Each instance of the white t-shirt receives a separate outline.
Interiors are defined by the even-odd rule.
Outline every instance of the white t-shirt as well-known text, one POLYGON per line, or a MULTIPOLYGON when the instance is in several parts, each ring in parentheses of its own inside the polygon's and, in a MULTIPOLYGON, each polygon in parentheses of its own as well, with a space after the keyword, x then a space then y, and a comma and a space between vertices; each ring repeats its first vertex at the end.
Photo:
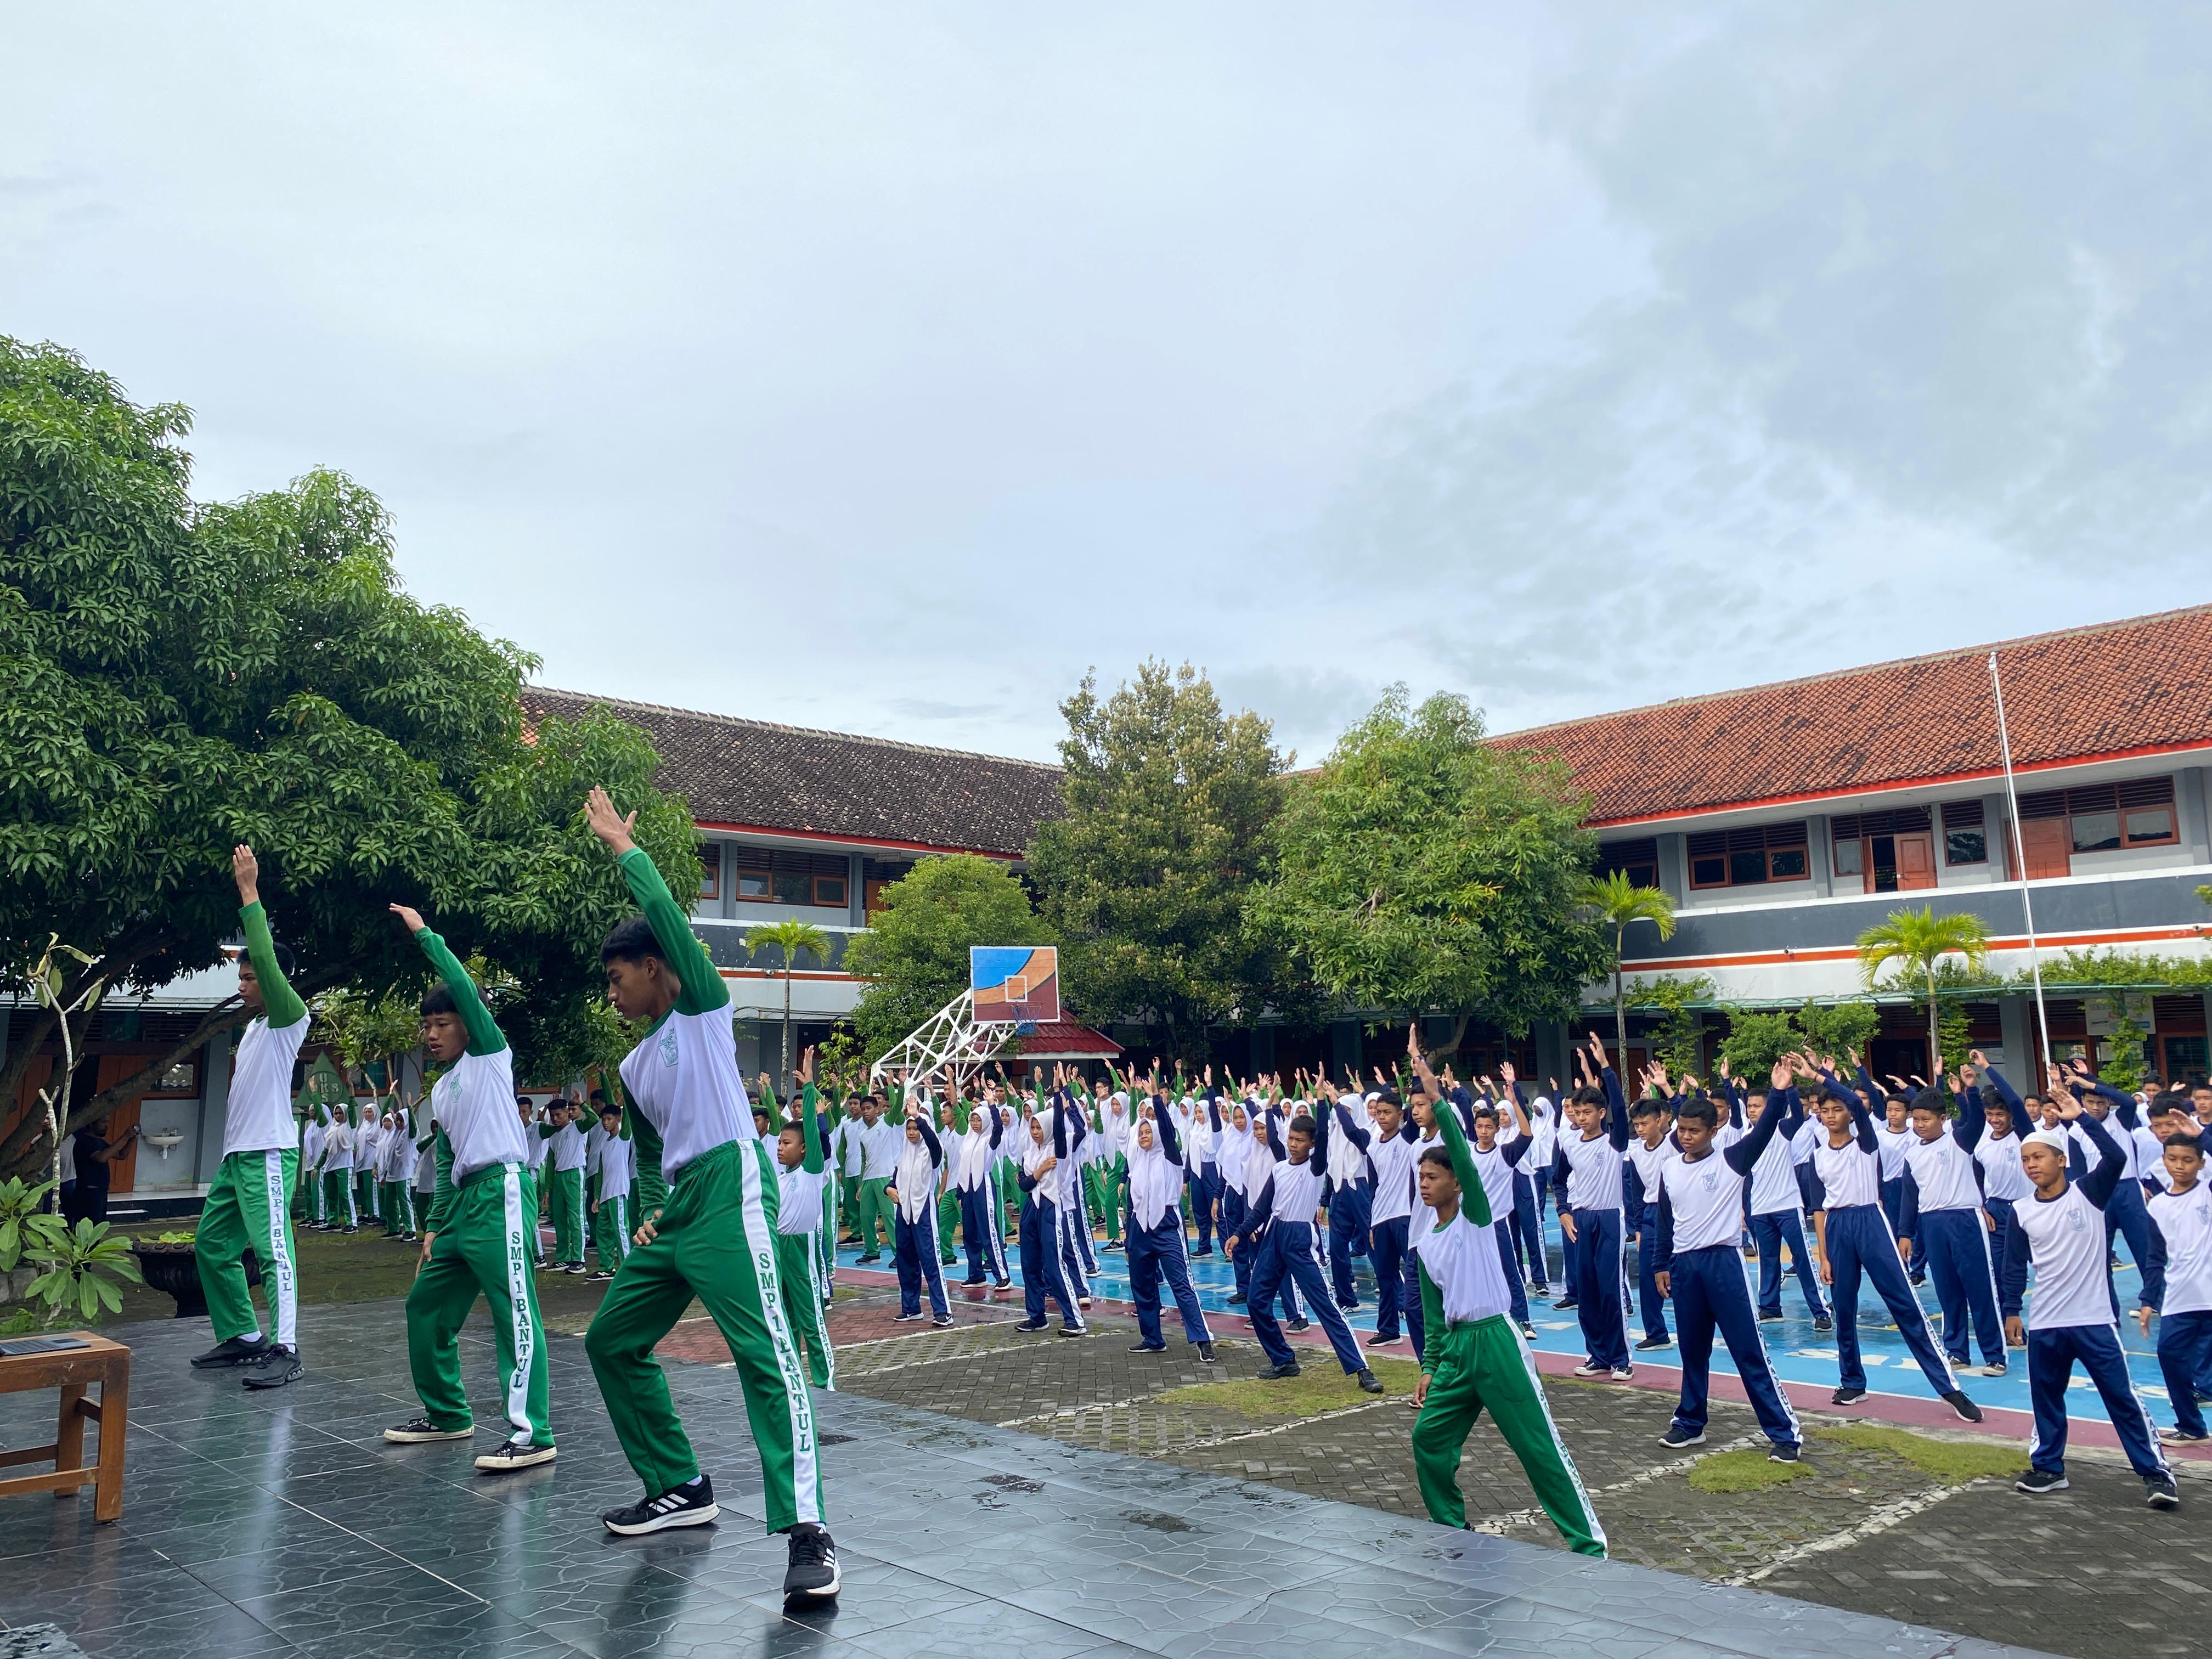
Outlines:
POLYGON ((2202 1179, 2186 1193, 2178 1195, 2167 1190, 2151 1196, 2147 1206, 2153 1225, 2158 1230, 2166 1253, 2164 1291, 2158 1311, 2162 1315, 2212 1311, 2212 1190, 2202 1179))
POLYGON ((620 1074, 632 1102, 661 1137, 663 1175, 672 1187, 686 1164, 702 1153, 727 1142, 750 1143, 758 1139, 737 1060, 732 1006, 726 1002, 694 1014, 673 1008, 621 1064, 620 1074))
POLYGON ((464 1053, 436 1082, 430 1098, 433 1117, 447 1135, 452 1155, 451 1179, 456 1187, 476 1171, 501 1163, 528 1164, 524 1129, 514 1105, 511 1048, 504 1047, 485 1056, 464 1053))
POLYGON ((305 1015, 290 1025, 272 1031, 263 1015, 246 1024, 234 1060, 225 1117, 222 1153, 289 1149, 297 1144, 297 1122, 293 1111, 291 1079, 297 1056, 313 1020, 305 1015))

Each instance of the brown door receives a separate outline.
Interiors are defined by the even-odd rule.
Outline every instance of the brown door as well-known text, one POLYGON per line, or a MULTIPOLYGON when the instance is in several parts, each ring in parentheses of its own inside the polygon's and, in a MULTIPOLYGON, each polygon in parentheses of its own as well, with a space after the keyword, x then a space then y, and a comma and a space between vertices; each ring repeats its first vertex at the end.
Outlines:
POLYGON ((2069 820, 2063 817, 2022 821, 2019 827, 2027 879, 2033 880, 2066 877, 2070 874, 2070 829, 2069 820))
POLYGON ((1899 890, 1913 890, 1932 888, 1936 885, 1932 834, 1899 834, 1895 838, 1897 884, 1899 890))

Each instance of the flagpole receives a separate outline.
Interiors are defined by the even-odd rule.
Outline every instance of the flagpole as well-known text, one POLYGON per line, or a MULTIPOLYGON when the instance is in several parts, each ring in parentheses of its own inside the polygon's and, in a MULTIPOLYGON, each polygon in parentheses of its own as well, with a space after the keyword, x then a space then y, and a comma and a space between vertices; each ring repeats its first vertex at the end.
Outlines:
MULTIPOLYGON (((2027 933, 2036 1006, 2046 1066, 2055 1059, 2051 1039, 2025 857, 2019 805, 2003 706, 1996 651, 1992 650, 1988 656, 2014 846, 2014 865, 2018 876, 2027 933)), ((2030 1068, 2027 1082, 2039 1092, 2039 1080, 2030 1068)))

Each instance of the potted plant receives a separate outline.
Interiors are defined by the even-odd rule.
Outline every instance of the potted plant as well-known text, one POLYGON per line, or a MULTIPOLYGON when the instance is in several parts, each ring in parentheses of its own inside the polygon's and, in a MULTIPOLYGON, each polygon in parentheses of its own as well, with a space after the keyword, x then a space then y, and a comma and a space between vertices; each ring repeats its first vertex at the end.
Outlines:
POLYGON ((41 1269, 29 1285, 24 1305, 10 1316, 9 1328, 45 1327, 78 1319, 89 1325, 100 1313, 118 1311, 123 1304, 117 1281, 138 1282, 142 1277, 125 1239, 112 1235, 111 1224, 81 1218, 72 1229, 57 1217, 38 1215, 27 1221, 21 1253, 41 1269))
MULTIPOLYGON (((137 1240, 131 1247, 145 1285, 170 1296, 176 1302, 175 1317, 202 1317, 209 1313, 197 1265, 195 1235, 191 1231, 163 1232, 154 1238, 137 1240)), ((261 1272, 254 1253, 248 1249, 243 1258, 248 1285, 261 1284, 261 1272)))
POLYGON ((31 1283, 39 1275, 37 1267, 20 1266, 27 1247, 35 1236, 31 1227, 32 1219, 41 1213, 40 1206, 53 1183, 28 1186, 19 1177, 11 1177, 0 1186, 0 1304, 18 1304, 25 1300, 31 1283))

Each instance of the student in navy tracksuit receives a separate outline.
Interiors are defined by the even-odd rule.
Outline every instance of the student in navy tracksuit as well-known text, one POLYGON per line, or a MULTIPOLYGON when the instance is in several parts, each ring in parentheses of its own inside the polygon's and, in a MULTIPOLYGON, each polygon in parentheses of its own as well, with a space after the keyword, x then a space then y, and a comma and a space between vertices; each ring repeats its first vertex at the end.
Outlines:
POLYGON ((1623 1157, 1632 1133, 1627 1104, 1600 1039, 1593 1032, 1589 1045, 1602 1081, 1602 1090, 1587 1085, 1577 1090, 1569 1107, 1570 1124, 1559 1133, 1551 1182, 1559 1196, 1562 1232, 1569 1262, 1567 1284, 1585 1339, 1588 1354, 1575 1376, 1627 1380, 1632 1374, 1624 1318, 1623 1157))
MULTIPOLYGON (((1328 1218, 1326 1264, 1339 1310, 1356 1310, 1359 1305, 1352 1257, 1365 1252, 1371 1213, 1371 1194, 1364 1162, 1349 1141, 1341 1144, 1333 1161, 1336 1166, 1323 1172, 1329 1177, 1326 1201, 1328 1218)), ((1340 1096, 1335 1114, 1341 1118, 1365 1109, 1365 1097, 1354 1091, 1340 1096)), ((1329 1115, 1326 1087, 1316 1104, 1317 1119, 1325 1124, 1329 1115)))
POLYGON ((1047 1297, 1058 1304, 1063 1322, 1059 1334, 1070 1338, 1084 1335, 1086 1326, 1060 1273, 1062 1230, 1054 1198, 1067 1154, 1067 1114, 1055 1109, 1048 1142, 1041 1116, 1026 1120, 1026 1141, 1017 1176, 1023 1202, 1019 1221, 1019 1249, 1026 1318, 1015 1328, 1038 1331, 1047 1328, 1047 1297))
POLYGON ((1880 1204, 1881 1150, 1872 1118, 1860 1096, 1823 1072, 1824 1096, 1819 1113, 1827 1132, 1815 1146, 1813 1164, 1823 1206, 1814 1215, 1823 1280, 1832 1286, 1840 1376, 1832 1403, 1848 1406, 1865 1397, 1868 1384, 1857 1332, 1858 1297, 1862 1277, 1872 1283, 1932 1387, 1962 1420, 1980 1421, 1981 1411, 1960 1389, 1943 1352, 1933 1337, 1903 1266, 1905 1255, 1880 1204))
POLYGON ((999 1210, 998 1157, 1006 1124, 994 1103, 987 1098, 983 1104, 970 1110, 968 1132, 961 1137, 954 1155, 953 1178, 958 1194, 969 1264, 965 1285, 976 1286, 991 1281, 1002 1289, 1009 1284, 999 1210))
POLYGON ((1419 1151, 1414 1125, 1405 1115, 1397 1091, 1386 1089, 1374 1103, 1372 1127, 1363 1127, 1340 1102, 1336 1108, 1339 1127, 1347 1141, 1365 1157, 1369 1176, 1369 1219, 1367 1250, 1376 1276, 1377 1306, 1376 1330, 1369 1346, 1383 1346, 1399 1341, 1404 1279, 1407 1265, 1408 1224, 1413 1207, 1419 1151))
POLYGON ((1272 1379, 1297 1376, 1301 1369, 1274 1316, 1272 1304, 1284 1280, 1296 1281, 1321 1323, 1346 1374, 1355 1376, 1364 1391, 1380 1394, 1383 1388, 1362 1358, 1341 1310, 1336 1307, 1313 1252, 1314 1218, 1318 1212, 1328 1146, 1328 1115, 1316 1119, 1302 1113, 1291 1119, 1285 1134, 1269 1142, 1274 1158, 1257 1198, 1249 1205, 1243 1232, 1224 1241, 1232 1255, 1241 1248, 1256 1250, 1249 1297, 1249 1317, 1272 1367, 1261 1376, 1272 1379))
POLYGON ((2112 1310, 2109 1249, 2101 1214, 2117 1190, 2128 1187, 2129 1155, 2069 1092, 2054 1090, 2057 1109, 2069 1130, 2076 1126, 2100 1155, 2098 1164, 2077 1182, 2067 1177, 2075 1150, 2071 1134, 2058 1129, 2038 1129, 2023 1139, 2022 1162, 2035 1194, 2014 1205, 2005 1255, 2008 1297, 2016 1305, 2033 1264, 2036 1293, 2024 1332, 2018 1315, 2008 1319, 2008 1336, 2026 1345, 2035 1426, 2028 1470, 2014 1485, 2023 1494, 2039 1495, 2067 1488, 2063 1455, 2068 1437, 2068 1390, 2074 1366, 2080 1363, 2094 1384, 2153 1508, 2176 1508, 2179 1498, 2147 1410, 2134 1388, 2112 1310))
POLYGON ((2007 1364, 2004 1337, 1997 1313, 1995 1275, 1974 1152, 1986 1127, 1986 1115, 1977 1104, 1952 1121, 1948 1093, 1930 1088, 1915 1097, 1910 1111, 1900 1242, 1926 1261, 1942 1310, 1943 1345, 1954 1369, 1968 1364, 1972 1336, 1980 1338, 1985 1376, 2003 1375, 2007 1364))
POLYGON ((921 1318, 921 1296, 926 1285, 933 1323, 942 1328, 951 1324, 935 1231, 939 1208, 939 1176, 944 1164, 943 1147, 930 1121, 926 1096, 909 1103, 905 1133, 892 1183, 885 1191, 894 1207, 894 1243, 901 1302, 900 1322, 921 1318))
MULTIPOLYGON (((2077 1097, 2083 1097, 2084 1115, 2092 1121, 2101 1121, 2108 1113, 2120 1122, 2121 1130, 2111 1137, 2122 1152, 2124 1177, 2140 1175, 2133 1133, 2140 1120, 2135 1098, 2100 1082, 2087 1074, 2085 1063, 2076 1060, 2076 1074, 2068 1076, 2053 1068, 2052 1075, 2077 1097)), ((2115 1236, 2124 1237, 2139 1272, 2146 1267, 2150 1244, 2144 1191, 2138 1179, 2124 1177, 2103 1206, 2108 1250, 2115 1236)), ((2075 1118, 2070 1136, 2069 1175, 2076 1182, 2085 1179, 2087 1169, 2080 1118, 2075 1118)), ((2115 1288, 2113 1310, 2116 1320, 2119 1312, 2115 1288)))
POLYGON ((1204 1364, 1214 1363, 1212 1340, 1190 1281, 1180 1208, 1184 1175, 1183 1156, 1165 1097, 1157 1096, 1144 1106, 1127 1146, 1128 1210, 1125 1237, 1132 1293, 1141 1336, 1133 1352, 1161 1352, 1166 1346, 1161 1326, 1160 1280, 1164 1278, 1178 1309, 1187 1340, 1196 1347, 1204 1364))
POLYGON ((1676 1449, 1703 1443, 1706 1435, 1712 1337, 1719 1331, 1771 1445, 1771 1462, 1798 1462, 1802 1435, 1798 1420, 1774 1376, 1762 1340, 1737 1242, 1741 1227, 1742 1183, 1789 1115, 1795 1094, 1791 1066, 1777 1063, 1766 1101, 1751 1132, 1721 1152, 1715 1149, 1720 1112, 1711 1099, 1694 1097, 1680 1107, 1674 1133, 1680 1154, 1658 1165, 1656 1250, 1662 1291, 1674 1301, 1682 1359, 1682 1386, 1679 1405, 1662 1443, 1676 1449))
POLYGON ((1672 1135, 1674 1103, 1647 1097, 1636 1101, 1630 1112, 1633 1134, 1625 1152, 1623 1212, 1625 1224, 1638 1240, 1639 1298, 1644 1336, 1634 1345, 1638 1352, 1663 1349, 1673 1346, 1665 1313, 1666 1297, 1658 1280, 1657 1212, 1660 1200, 1659 1168, 1679 1156, 1679 1145, 1672 1135))

